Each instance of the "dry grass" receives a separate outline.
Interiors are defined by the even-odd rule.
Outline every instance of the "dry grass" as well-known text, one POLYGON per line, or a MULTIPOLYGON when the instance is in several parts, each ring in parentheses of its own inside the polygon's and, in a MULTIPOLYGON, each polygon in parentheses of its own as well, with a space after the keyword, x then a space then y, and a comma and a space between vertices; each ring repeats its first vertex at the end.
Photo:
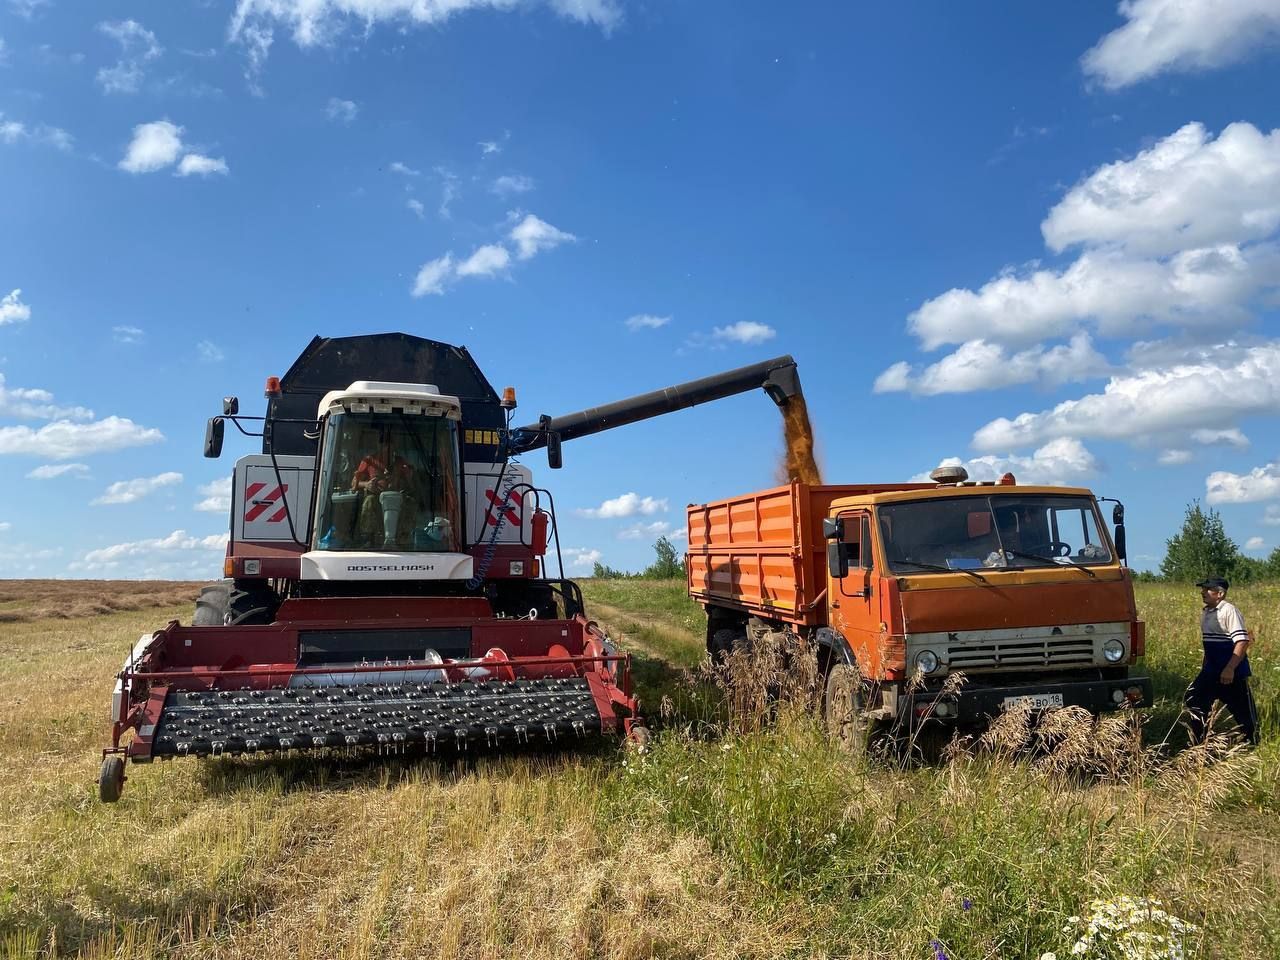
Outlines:
MULTIPOLYGON (((136 636, 189 611, 193 585, 163 585, 182 605, 149 609, 145 588, 134 591, 140 609, 81 619, 41 619, 0 625, 0 838, 0 956, 172 957, 775 957, 931 958, 936 939, 954 960, 1068 953, 1061 925, 1097 897, 1153 896, 1201 928, 1187 955, 1245 959, 1280 956, 1280 760, 1275 746, 1277 674, 1265 645, 1255 663, 1266 742, 1245 755, 1224 739, 1196 752, 1179 748, 1174 699, 1195 657, 1194 596, 1156 586, 1141 593, 1159 702, 1141 738, 1127 722, 1057 714, 1045 751, 1026 753, 1027 727, 1012 716, 986 745, 970 744, 939 764, 851 764, 803 715, 786 711, 767 725, 713 726, 715 701, 692 736, 677 715, 649 754, 531 755, 470 763, 268 760, 181 761, 134 768, 120 804, 101 806, 94 785, 112 675, 136 636)), ((701 626, 676 583, 585 584, 588 602, 617 635, 640 637, 651 706, 663 693, 706 696, 705 688, 683 688, 670 660, 693 662, 701 626)), ((1262 634, 1280 636, 1280 589, 1260 588, 1233 597, 1262 634)), ((42 603, 93 602, 65 585, 40 585, 42 603)))
POLYGON ((14 623, 53 619, 78 619, 120 612, 189 606, 198 594, 200 584, 177 581, 0 580, 0 623, 14 623))

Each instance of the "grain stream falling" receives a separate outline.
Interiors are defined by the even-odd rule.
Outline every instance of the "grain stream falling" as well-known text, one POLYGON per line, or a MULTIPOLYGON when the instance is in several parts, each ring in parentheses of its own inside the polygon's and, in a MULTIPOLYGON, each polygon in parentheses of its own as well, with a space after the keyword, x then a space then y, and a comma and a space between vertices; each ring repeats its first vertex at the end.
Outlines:
POLYGON ((785 463, 786 478, 788 482, 800 482, 812 485, 822 484, 821 474, 815 458, 813 432, 804 397, 798 394, 789 399, 782 408, 784 425, 785 463))

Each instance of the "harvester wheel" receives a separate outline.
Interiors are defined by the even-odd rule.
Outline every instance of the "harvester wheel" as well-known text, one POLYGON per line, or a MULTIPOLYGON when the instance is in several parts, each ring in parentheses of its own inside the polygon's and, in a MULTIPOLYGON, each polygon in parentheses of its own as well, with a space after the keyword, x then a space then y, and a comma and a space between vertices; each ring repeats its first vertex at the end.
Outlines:
POLYGON ((866 716, 862 681, 859 671, 849 664, 834 664, 828 673, 824 700, 825 725, 828 733, 841 748, 855 757, 859 757, 867 751, 871 726, 866 716))
POLYGON ((204 586, 197 600, 192 620, 192 626, 223 626, 226 622, 232 587, 231 580, 204 586))
POLYGON ((124 772, 124 759, 117 755, 109 755, 104 758, 101 766, 98 784, 99 788, 99 795, 102 802, 113 803, 117 801, 121 794, 125 777, 124 772))

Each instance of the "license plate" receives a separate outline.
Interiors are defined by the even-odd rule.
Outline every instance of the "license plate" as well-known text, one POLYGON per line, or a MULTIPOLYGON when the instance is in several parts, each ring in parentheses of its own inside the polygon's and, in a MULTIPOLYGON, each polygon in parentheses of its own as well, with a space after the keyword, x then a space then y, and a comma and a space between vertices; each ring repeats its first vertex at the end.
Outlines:
POLYGON ((1063 696, 1059 693, 1004 697, 1003 702, 1003 709, 1007 710, 1016 706, 1026 706, 1033 710, 1042 710, 1063 706, 1063 696))

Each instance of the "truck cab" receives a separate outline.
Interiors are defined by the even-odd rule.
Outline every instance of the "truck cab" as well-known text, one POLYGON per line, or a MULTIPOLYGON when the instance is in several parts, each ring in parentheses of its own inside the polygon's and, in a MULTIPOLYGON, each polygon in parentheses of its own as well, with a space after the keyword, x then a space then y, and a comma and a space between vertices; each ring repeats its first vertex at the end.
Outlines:
POLYGON ((1130 676, 1131 667, 1144 651, 1144 626, 1137 616, 1130 579, 1091 492, 1080 488, 1003 485, 945 485, 929 490, 890 491, 833 500, 823 526, 827 541, 827 597, 832 659, 848 661, 879 688, 879 708, 885 715, 960 721, 988 718, 1019 702, 1038 710, 1078 704, 1094 712, 1151 703, 1150 680, 1130 676), (962 672, 964 684, 946 680, 962 672))

